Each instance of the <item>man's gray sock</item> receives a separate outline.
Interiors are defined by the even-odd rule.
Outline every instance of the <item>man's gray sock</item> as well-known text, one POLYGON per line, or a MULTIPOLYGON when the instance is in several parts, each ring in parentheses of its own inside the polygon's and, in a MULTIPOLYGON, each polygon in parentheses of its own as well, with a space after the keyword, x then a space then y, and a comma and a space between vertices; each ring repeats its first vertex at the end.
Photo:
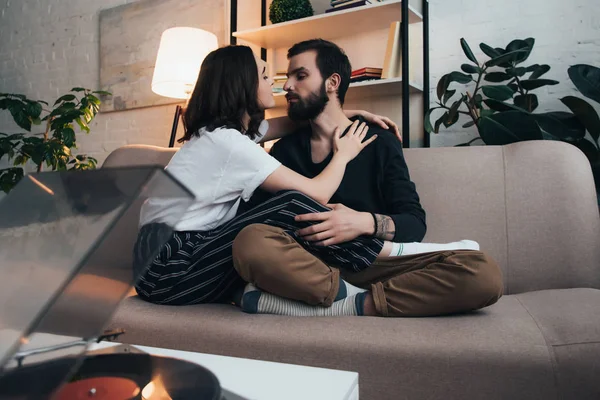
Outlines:
POLYGON ((308 305, 302 302, 284 298, 268 293, 262 291, 251 284, 247 284, 242 300, 242 311, 255 314, 257 313, 283 315, 304 317, 313 316, 349 316, 364 315, 364 300, 366 293, 362 292, 334 302, 331 307, 314 306, 308 305))

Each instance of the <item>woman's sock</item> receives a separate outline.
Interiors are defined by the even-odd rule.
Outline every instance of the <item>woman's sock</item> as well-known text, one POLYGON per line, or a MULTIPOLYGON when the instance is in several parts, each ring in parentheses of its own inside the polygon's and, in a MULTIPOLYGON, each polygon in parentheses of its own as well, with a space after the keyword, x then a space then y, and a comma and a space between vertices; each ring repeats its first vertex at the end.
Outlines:
POLYGON ((411 243, 392 243, 392 248, 389 255, 390 257, 401 256, 424 253, 439 251, 456 250, 479 250, 480 248, 477 242, 469 240, 462 240, 457 242, 445 243, 421 243, 417 242, 411 243))
POLYGON ((354 295, 360 293, 364 292, 367 290, 352 285, 345 281, 340 277, 339 280, 339 287, 338 292, 334 300, 334 302, 354 295))
POLYGON ((272 314, 302 317, 317 316, 349 316, 364 315, 364 301, 366 294, 365 292, 360 292, 334 302, 331 307, 314 306, 308 305, 302 302, 284 298, 268 293, 262 291, 250 283, 246 286, 242 300, 242 311, 249 313, 272 314))

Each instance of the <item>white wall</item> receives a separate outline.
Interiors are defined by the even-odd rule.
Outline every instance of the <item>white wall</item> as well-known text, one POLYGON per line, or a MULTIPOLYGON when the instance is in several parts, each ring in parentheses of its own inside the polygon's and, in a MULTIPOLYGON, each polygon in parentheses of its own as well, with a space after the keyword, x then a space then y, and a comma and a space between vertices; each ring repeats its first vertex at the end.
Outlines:
MULTIPOLYGON (((574 0, 570 2, 554 0, 493 0, 432 0, 430 4, 431 16, 431 83, 433 100, 438 79, 446 72, 458 70, 464 59, 459 43, 460 37, 465 37, 475 50, 482 41, 495 46, 505 45, 513 38, 536 37, 537 45, 530 59, 532 63, 547 63, 553 67, 547 77, 561 81, 561 85, 538 91, 542 108, 555 109, 561 106, 557 98, 575 91, 567 79, 566 70, 570 64, 585 63, 600 66, 600 21, 597 17, 597 0, 574 0)), ((75 86, 98 87, 99 10, 128 3, 133 0, 0 0, 0 92, 23 93, 31 97, 50 101, 75 86)), ((160 106, 98 115, 91 126, 92 134, 78 136, 80 151, 95 156, 102 162, 111 150, 128 143, 167 145, 175 106, 160 106)), ((240 29, 259 26, 259 0, 239 0, 241 15, 247 19, 240 22, 240 29)), ((432 136, 432 145, 441 146, 457 144, 473 136, 472 129, 467 132, 445 132, 432 136)), ((0 132, 12 131, 16 129, 6 111, 0 114, 0 132)), ((324 0, 313 0, 316 13, 325 10, 324 0)))

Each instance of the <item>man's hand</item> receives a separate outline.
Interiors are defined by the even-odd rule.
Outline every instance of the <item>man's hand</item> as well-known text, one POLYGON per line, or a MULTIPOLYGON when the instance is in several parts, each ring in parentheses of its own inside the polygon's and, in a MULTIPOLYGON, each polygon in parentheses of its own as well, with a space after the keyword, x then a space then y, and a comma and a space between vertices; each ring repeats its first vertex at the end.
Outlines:
POLYGON ((392 131, 402 143, 402 136, 400 133, 399 128, 392 120, 385 116, 375 114, 365 111, 361 111, 361 114, 365 120, 374 124, 378 125, 383 128, 392 131))
POLYGON ((322 221, 319 223, 302 229, 297 232, 299 236, 308 241, 316 242, 317 245, 327 246, 345 242, 352 240, 361 235, 374 234, 374 222, 372 216, 368 213, 355 211, 341 204, 327 204, 332 211, 317 213, 303 214, 295 217, 295 221, 322 221))

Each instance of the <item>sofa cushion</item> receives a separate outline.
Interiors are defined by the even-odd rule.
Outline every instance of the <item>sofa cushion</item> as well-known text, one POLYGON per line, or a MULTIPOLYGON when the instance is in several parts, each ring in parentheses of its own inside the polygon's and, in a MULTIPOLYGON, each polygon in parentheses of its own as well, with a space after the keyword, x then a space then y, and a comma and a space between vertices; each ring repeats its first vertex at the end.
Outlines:
POLYGON ((599 290, 583 288, 579 289, 556 290, 526 293, 517 296, 518 300, 531 316, 541 331, 549 348, 561 397, 559 398, 572 399, 593 398, 600 399, 600 387, 597 383, 600 375, 600 315, 599 290))
POLYGON ((391 319, 366 317, 310 318, 295 318, 270 315, 248 315, 229 305, 160 306, 147 303, 134 296, 128 297, 117 311, 110 326, 126 328, 127 333, 119 339, 130 343, 338 369, 358 371, 360 375, 361 399, 432 398, 460 399, 471 398, 506 399, 556 398, 559 384, 561 393, 578 394, 573 398, 586 399, 586 393, 599 393, 600 387, 592 372, 598 373, 600 331, 600 316, 596 310, 600 310, 600 289, 566 289, 505 296, 496 304, 481 311, 448 317, 391 319), (585 341, 585 348, 576 346, 585 341))

